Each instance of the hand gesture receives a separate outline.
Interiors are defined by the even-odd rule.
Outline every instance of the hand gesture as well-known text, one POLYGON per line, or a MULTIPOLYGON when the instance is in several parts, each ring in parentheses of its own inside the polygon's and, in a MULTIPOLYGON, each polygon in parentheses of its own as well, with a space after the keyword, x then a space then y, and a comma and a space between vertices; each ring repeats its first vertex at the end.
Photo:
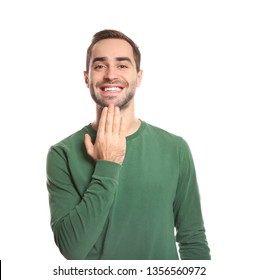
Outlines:
POLYGON ((121 116, 119 108, 111 105, 107 108, 106 106, 102 111, 101 117, 100 119, 96 139, 94 146, 88 133, 85 136, 85 146, 88 153, 94 160, 105 160, 115 162, 122 165, 125 156, 126 150, 126 143, 125 122, 124 117, 121 116))

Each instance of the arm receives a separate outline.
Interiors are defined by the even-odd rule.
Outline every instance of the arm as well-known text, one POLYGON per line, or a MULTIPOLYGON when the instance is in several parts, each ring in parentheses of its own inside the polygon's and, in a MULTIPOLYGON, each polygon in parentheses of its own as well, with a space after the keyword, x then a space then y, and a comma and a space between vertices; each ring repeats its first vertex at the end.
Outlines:
POLYGON ((47 161, 48 188, 49 192, 51 216, 51 225, 54 233, 55 241, 61 252, 67 259, 85 259, 97 241, 103 230, 105 224, 108 217, 109 211, 113 203, 119 179, 119 175, 125 152, 125 141, 124 125, 118 120, 121 120, 119 109, 110 108, 108 111, 106 107, 103 111, 99 125, 95 144, 93 145, 89 136, 85 137, 85 145, 88 152, 96 161, 95 169, 84 194, 80 195, 76 190, 69 172, 65 151, 61 148, 54 147, 49 151, 47 161))
POLYGON ((121 166, 112 162, 100 161, 96 163, 95 169, 88 187, 82 197, 78 193, 70 177, 65 159, 60 152, 53 148, 48 152, 47 167, 48 178, 47 183, 49 194, 49 198, 51 214, 51 225, 53 230, 56 243, 64 257, 68 259, 85 259, 88 254, 96 242, 103 229, 109 213, 109 210, 112 205, 118 184, 120 170, 121 166))
POLYGON ((180 158, 179 167, 180 171, 179 180, 176 196, 174 203, 175 224, 177 231, 176 239, 179 244, 179 252, 182 260, 203 260, 210 259, 210 251, 206 239, 204 224, 202 216, 199 192, 198 187, 194 165, 190 150, 186 142, 182 139, 180 150, 180 158))

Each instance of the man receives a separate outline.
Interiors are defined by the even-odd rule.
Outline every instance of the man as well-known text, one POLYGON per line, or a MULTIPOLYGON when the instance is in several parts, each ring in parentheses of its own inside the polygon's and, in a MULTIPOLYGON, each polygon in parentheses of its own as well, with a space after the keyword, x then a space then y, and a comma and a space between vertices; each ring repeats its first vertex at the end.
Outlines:
POLYGON ((64 257, 68 259, 178 259, 182 259, 210 259, 209 249, 206 239, 194 166, 188 145, 182 138, 171 134, 136 118, 134 110, 134 97, 136 89, 141 84, 142 74, 140 67, 140 51, 133 41, 122 33, 114 30, 104 30, 95 34, 87 52, 86 70, 84 74, 86 84, 96 105, 96 120, 92 123, 50 148, 47 160, 48 187, 50 199, 51 223, 56 243, 64 257), (177 253, 176 240, 179 245, 179 254, 177 253), (174 237, 174 227, 178 231, 174 237))

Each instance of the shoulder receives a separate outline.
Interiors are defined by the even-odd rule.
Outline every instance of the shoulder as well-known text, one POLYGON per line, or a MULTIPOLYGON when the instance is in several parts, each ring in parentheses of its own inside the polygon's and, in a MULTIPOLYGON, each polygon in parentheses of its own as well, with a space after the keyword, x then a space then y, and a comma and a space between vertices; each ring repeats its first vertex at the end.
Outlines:
POLYGON ((149 124, 146 123, 146 127, 144 131, 145 133, 145 139, 148 139, 147 143, 153 150, 157 150, 160 153, 173 155, 174 158, 178 158, 180 160, 187 158, 191 158, 191 152, 188 144, 185 139, 181 136, 172 133, 166 130, 156 126, 149 124))
POLYGON ((51 146, 49 150, 51 151, 62 152, 67 152, 70 150, 74 149, 74 147, 77 147, 84 143, 84 136, 87 132, 87 126, 86 126, 81 129, 75 132, 68 136, 56 143, 51 146))
POLYGON ((146 133, 150 135, 153 138, 155 138, 160 141, 167 141, 175 144, 179 144, 180 145, 182 141, 184 141, 182 137, 172 133, 166 130, 156 126, 146 123, 146 133))
POLYGON ((152 147, 156 147, 159 151, 163 151, 166 153, 171 153, 180 157, 181 154, 189 152, 189 147, 187 143, 183 137, 170 132, 162 128, 149 124, 146 123, 146 127, 144 131, 145 137, 145 139, 148 139, 147 143, 152 147))
POLYGON ((194 170, 194 163, 190 147, 188 143, 183 137, 176 135, 158 127, 148 124, 147 123, 146 130, 153 136, 151 137, 152 141, 152 142, 156 142, 156 147, 159 147, 159 151, 161 150, 167 153, 169 153, 178 158, 180 167, 183 170, 194 170))

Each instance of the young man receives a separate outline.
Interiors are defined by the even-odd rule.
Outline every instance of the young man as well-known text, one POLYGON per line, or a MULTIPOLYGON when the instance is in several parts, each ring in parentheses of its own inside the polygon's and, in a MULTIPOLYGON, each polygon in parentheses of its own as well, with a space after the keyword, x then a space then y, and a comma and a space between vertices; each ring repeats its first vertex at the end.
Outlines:
POLYGON ((140 51, 133 41, 122 33, 114 30, 104 30, 95 34, 87 52, 86 70, 84 74, 86 84, 96 105, 96 118, 94 122, 50 148, 47 160, 47 182, 50 199, 51 223, 56 243, 64 257, 68 259, 169 259, 173 260, 180 259, 210 259, 210 255, 203 222, 198 188, 193 161, 187 143, 181 138, 137 119, 134 110, 134 97, 136 89, 141 84, 142 74, 140 67, 140 51), (179 245, 179 255, 177 251, 176 241, 179 245), (178 231, 174 237, 174 227, 178 231))

